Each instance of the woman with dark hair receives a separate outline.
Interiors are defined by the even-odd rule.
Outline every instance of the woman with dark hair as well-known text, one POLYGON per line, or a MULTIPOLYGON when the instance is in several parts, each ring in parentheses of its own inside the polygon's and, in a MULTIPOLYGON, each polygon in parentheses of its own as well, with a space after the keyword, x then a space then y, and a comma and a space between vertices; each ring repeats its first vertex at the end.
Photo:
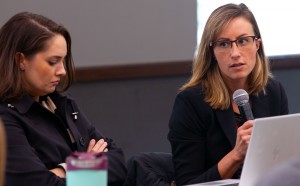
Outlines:
POLYGON ((89 122, 72 97, 65 92, 70 86, 74 78, 74 68, 71 49, 71 36, 65 27, 41 15, 26 12, 22 12, 15 15, 4 24, 0 31, 0 117, 4 120, 7 137, 7 153, 6 186, 18 185, 62 186, 66 185, 65 179, 66 175, 65 164, 66 157, 75 151, 84 152, 103 152, 107 155, 109 163, 108 174, 108 185, 121 185, 126 176, 123 151, 115 145, 111 139, 105 137, 100 133, 89 122))
POLYGON ((180 185, 232 178, 239 178, 252 130, 253 120, 246 121, 242 116, 237 105, 232 98, 233 93, 240 88, 248 92, 250 99, 250 105, 255 118, 288 114, 288 101, 284 90, 281 84, 272 78, 268 61, 263 48, 263 41, 255 17, 245 4, 226 4, 213 11, 206 23, 202 36, 201 42, 194 59, 192 77, 181 89, 179 94, 177 95, 169 123, 169 132, 168 137, 172 148, 173 162, 175 169, 176 183, 180 185))

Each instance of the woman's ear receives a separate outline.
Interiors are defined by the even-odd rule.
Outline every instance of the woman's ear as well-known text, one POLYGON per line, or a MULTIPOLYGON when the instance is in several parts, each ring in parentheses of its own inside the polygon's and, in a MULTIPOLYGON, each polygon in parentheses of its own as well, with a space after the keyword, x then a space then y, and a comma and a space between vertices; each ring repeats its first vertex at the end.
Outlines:
POLYGON ((15 55, 15 59, 17 63, 18 64, 20 69, 23 71, 25 70, 26 64, 25 65, 26 61, 25 63, 25 57, 23 53, 19 52, 18 51, 15 55))
POLYGON ((257 50, 258 51, 261 45, 262 39, 257 39, 256 44, 255 42, 257 50))

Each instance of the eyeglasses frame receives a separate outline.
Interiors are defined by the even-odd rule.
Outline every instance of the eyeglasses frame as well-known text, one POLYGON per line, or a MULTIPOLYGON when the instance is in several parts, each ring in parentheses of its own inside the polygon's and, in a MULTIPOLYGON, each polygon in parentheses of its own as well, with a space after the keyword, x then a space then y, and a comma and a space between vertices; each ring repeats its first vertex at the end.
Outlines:
POLYGON ((228 40, 230 39, 226 40, 228 39, 213 41, 214 42, 210 42, 209 46, 212 47, 214 47, 214 45, 216 42, 223 41, 229 41, 230 43, 230 47, 231 49, 234 42, 237 46, 238 48, 239 46, 237 42, 238 40, 242 38, 251 37, 253 39, 253 43, 254 41, 260 39, 256 36, 243 36, 241 37, 240 37, 235 40, 228 40))

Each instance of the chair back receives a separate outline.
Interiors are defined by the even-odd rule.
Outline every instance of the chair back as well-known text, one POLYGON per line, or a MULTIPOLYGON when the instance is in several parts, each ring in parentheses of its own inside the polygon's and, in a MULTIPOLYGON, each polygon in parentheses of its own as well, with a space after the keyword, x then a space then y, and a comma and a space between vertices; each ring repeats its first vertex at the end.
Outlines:
POLYGON ((163 186, 167 186, 174 185, 174 169, 172 161, 172 157, 171 153, 159 152, 143 152, 135 155, 130 158, 127 162, 128 175, 124 186, 141 186, 148 185, 163 186))

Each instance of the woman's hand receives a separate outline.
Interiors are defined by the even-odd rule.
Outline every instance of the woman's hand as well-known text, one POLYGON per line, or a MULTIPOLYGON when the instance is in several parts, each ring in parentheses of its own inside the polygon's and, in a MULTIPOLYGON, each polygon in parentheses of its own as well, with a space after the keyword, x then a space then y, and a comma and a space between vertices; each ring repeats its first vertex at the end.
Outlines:
POLYGON ((104 141, 104 139, 100 139, 100 140, 96 142, 95 138, 94 140, 93 138, 91 141, 90 139, 89 145, 87 151, 88 152, 92 152, 96 153, 101 152, 106 152, 108 151, 107 146, 107 142, 104 141))
POLYGON ((62 169, 64 168, 56 168, 49 170, 50 171, 56 175, 57 176, 61 178, 66 178, 66 172, 62 169))
POLYGON ((218 168, 220 175, 222 179, 227 179, 231 178, 238 169, 243 162, 246 155, 247 150, 251 135, 252 131, 253 124, 253 120, 247 120, 243 125, 239 127, 237 131, 237 135, 236 144, 233 150, 231 151, 224 157, 222 159, 218 164, 218 168))
POLYGON ((237 131, 237 135, 236 144, 233 150, 234 154, 237 159, 238 160, 243 161, 245 157, 248 146, 250 139, 252 131, 253 125, 254 120, 247 120, 243 125, 239 127, 237 131))
MULTIPOLYGON (((106 152, 108 151, 107 146, 107 142, 104 141, 104 139, 99 139, 101 140, 97 141, 97 143, 95 139, 91 139, 93 140, 90 140, 89 145, 87 151, 88 152, 98 153, 99 152, 106 152)), ((66 173, 64 169, 59 167, 49 170, 50 171, 59 177, 64 178, 66 178, 66 173)))

